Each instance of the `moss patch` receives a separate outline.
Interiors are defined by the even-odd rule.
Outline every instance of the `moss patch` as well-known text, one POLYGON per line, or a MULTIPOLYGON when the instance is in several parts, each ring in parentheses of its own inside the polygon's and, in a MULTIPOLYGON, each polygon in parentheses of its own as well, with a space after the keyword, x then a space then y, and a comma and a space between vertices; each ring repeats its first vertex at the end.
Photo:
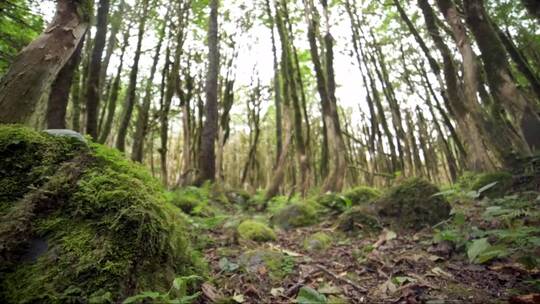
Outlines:
POLYGON ((15 125, 5 125, 0 127, 0 212, 4 211, 8 208, 16 201, 21 198, 32 189, 41 187, 55 171, 59 168, 60 164, 72 158, 84 145, 74 139, 62 137, 56 137, 45 133, 37 132, 21 126, 15 125))
POLYGON ((474 181, 471 185, 471 190, 478 191, 483 188, 493 183, 497 183, 495 185, 485 191, 481 194, 492 198, 505 196, 504 195, 511 189, 512 185, 513 178, 511 174, 507 172, 492 172, 490 173, 484 173, 477 175, 474 181))
POLYGON ((382 229, 381 224, 376 214, 372 209, 365 206, 357 206, 347 211, 341 215, 338 219, 337 225, 338 229, 344 232, 365 232, 369 233, 379 231, 382 229))
POLYGON ((272 218, 272 223, 280 228, 287 229, 308 226, 316 223, 318 218, 316 209, 312 206, 307 203, 293 203, 278 211, 272 218))
POLYGON ((398 185, 393 187, 381 198, 376 202, 378 210, 378 214, 385 223, 398 228, 420 229, 424 227, 436 224, 448 218, 450 214, 451 207, 444 197, 439 195, 434 196, 441 191, 434 185, 420 178, 414 178, 404 181, 398 185))
POLYGON ((262 242, 271 241, 276 239, 276 235, 273 230, 264 223, 252 220, 246 220, 238 226, 237 230, 239 237, 246 240, 250 240, 258 242, 262 242))
POLYGON ((294 265, 294 259, 277 251, 264 249, 257 249, 253 250, 250 250, 242 254, 239 258, 239 264, 249 273, 254 273, 258 275, 268 275, 273 280, 280 280, 284 278, 293 271, 294 265))
POLYGON ((359 186, 345 192, 343 196, 351 201, 352 205, 357 205, 370 203, 381 196, 381 192, 377 189, 371 187, 363 186, 359 186))
MULTIPOLYGON (((10 199, 10 207, 1 211, 2 219, 12 219, 17 215, 18 224, 29 232, 8 262, 10 266, 0 273, 0 301, 6 303, 82 303, 97 299, 103 302, 117 302, 129 296, 145 290, 167 291, 172 280, 179 275, 200 274, 204 267, 197 255, 191 248, 187 233, 188 227, 185 217, 179 209, 166 201, 162 187, 143 167, 126 160, 119 152, 93 143, 87 151, 77 151, 69 138, 53 137, 18 127, 0 127, 0 147, 10 147, 11 157, 29 161, 26 170, 36 171, 40 168, 48 168, 32 178, 21 180, 22 185, 30 184, 39 189, 30 191, 20 200, 21 192, 9 193, 3 197, 10 199), (46 245, 39 252, 34 252, 34 243, 46 245), (73 154, 79 154, 67 164, 59 164, 73 154), (13 143, 12 138, 20 137, 20 142, 13 143), (11 150, 17 146, 19 157, 11 150), (42 149, 56 144, 58 148, 42 149), (57 164, 51 170, 48 164, 57 164), (49 180, 45 184, 40 179, 49 180), (32 212, 20 212, 24 209, 32 212)), ((4 221, 0 229, 10 229, 10 225, 4 221)))

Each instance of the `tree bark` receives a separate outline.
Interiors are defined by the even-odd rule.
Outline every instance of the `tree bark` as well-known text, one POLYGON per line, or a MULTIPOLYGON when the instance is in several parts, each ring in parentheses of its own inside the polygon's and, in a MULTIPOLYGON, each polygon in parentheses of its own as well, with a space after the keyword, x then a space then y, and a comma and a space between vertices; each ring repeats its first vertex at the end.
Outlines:
POLYGON ((484 6, 483 0, 465 0, 464 5, 467 23, 476 39, 479 48, 486 73, 488 83, 496 103, 502 106, 513 119, 512 124, 517 134, 514 138, 514 146, 512 147, 517 156, 524 157, 530 155, 530 148, 525 140, 524 128, 527 128, 529 132, 536 134, 540 134, 540 117, 537 109, 533 102, 529 102, 518 88, 512 77, 504 46, 490 22, 490 20, 484 6), (523 124, 527 121, 527 125, 523 124))
POLYGON ((84 39, 81 39, 77 48, 70 59, 58 74, 57 78, 53 84, 49 96, 47 111, 47 129, 66 129, 66 114, 71 88, 74 78, 75 72, 80 62, 82 47, 84 43, 84 39))
POLYGON ((148 18, 149 4, 149 0, 142 0, 142 7, 138 32, 138 41, 133 64, 131 68, 129 84, 126 94, 123 110, 116 143, 116 148, 123 152, 125 149, 125 143, 128 129, 131 119, 135 103, 137 83, 137 79, 139 67, 139 63, 141 54, 142 42, 144 36, 147 18, 148 18))
POLYGON ((217 137, 218 127, 218 81, 220 65, 219 60, 220 56, 219 51, 218 22, 218 14, 219 0, 211 0, 210 5, 210 15, 208 33, 208 68, 206 82, 206 90, 205 121, 202 136, 202 143, 199 160, 199 174, 196 181, 196 185, 202 185, 206 180, 215 181, 216 166, 215 143, 217 137))
POLYGON ((86 133, 96 140, 98 136, 98 121, 100 97, 100 85, 101 63, 103 51, 105 47, 107 30, 107 26, 109 10, 110 5, 109 0, 100 0, 97 12, 97 26, 96 35, 94 39, 94 46, 92 52, 89 70, 87 87, 86 88, 86 133))
POLYGON ((159 38, 154 57, 149 77, 146 84, 145 90, 145 94, 142 105, 139 109, 136 123, 136 127, 132 149, 131 160, 142 163, 144 154, 144 144, 148 131, 149 118, 151 102, 153 94, 152 91, 153 83, 159 60, 161 54, 161 50, 164 38, 166 24, 168 18, 166 17, 158 34, 159 38))
POLYGON ((59 72, 71 58, 87 30, 91 13, 86 10, 91 7, 90 0, 80 1, 59 0, 57 3, 55 16, 45 31, 20 52, 0 82, 0 123, 26 123, 39 118, 40 113, 35 112, 39 105, 42 96, 56 79, 59 72))
POLYGON ((111 92, 108 98, 107 113, 104 123, 101 129, 99 138, 98 143, 104 144, 107 140, 110 134, 116 110, 116 107, 119 95, 120 88, 121 82, 121 75, 123 67, 124 61, 125 52, 127 47, 129 43, 129 29, 126 29, 126 32, 124 34, 124 40, 122 46, 120 59, 119 60, 120 64, 119 64, 115 78, 111 88, 111 92))

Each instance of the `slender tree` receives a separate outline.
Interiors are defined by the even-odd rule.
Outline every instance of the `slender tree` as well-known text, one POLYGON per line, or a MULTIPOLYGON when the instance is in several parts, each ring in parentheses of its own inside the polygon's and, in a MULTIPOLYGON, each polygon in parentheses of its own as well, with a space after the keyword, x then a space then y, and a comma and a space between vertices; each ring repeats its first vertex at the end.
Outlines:
POLYGON ((219 60, 220 56, 219 51, 218 20, 218 16, 219 0, 210 0, 210 15, 208 31, 208 68, 206 82, 206 88, 205 121, 201 140, 202 144, 199 159, 199 167, 200 171, 196 181, 197 186, 208 180, 215 181, 216 167, 215 142, 217 137, 218 129, 218 80, 220 65, 219 60))

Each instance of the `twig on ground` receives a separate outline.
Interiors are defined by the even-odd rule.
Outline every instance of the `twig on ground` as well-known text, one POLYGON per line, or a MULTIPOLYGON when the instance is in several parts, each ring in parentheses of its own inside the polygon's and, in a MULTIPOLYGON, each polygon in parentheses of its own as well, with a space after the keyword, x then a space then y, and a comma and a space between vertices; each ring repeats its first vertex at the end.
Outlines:
POLYGON ((367 289, 364 288, 360 286, 348 279, 343 277, 341 277, 332 272, 323 266, 319 264, 318 264, 314 266, 321 271, 325 273, 331 277, 335 280, 340 282, 345 283, 351 286, 356 290, 359 292, 364 293, 368 293, 367 289))
POLYGON ((305 285, 307 280, 321 271, 320 269, 316 269, 311 271, 305 275, 294 285, 284 292, 284 296, 289 297, 289 298, 295 295, 302 286, 305 285))

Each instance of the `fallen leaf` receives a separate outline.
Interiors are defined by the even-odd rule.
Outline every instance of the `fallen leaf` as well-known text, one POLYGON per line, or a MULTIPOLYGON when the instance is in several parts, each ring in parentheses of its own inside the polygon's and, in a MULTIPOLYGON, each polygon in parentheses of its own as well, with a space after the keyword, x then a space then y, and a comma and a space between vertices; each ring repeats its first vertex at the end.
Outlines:
POLYGON ((275 297, 281 296, 284 292, 285 291, 284 288, 280 287, 281 288, 272 288, 270 292, 271 295, 275 297))
POLYGON ((519 296, 515 296, 511 298, 510 297, 509 303, 512 304, 535 304, 540 303, 540 294, 536 293, 537 294, 531 294, 519 296))
POLYGON ((453 275, 443 270, 439 267, 434 267, 436 268, 431 269, 431 272, 436 275, 439 276, 443 276, 449 278, 453 278, 453 275))
POLYGON ((242 294, 236 294, 232 297, 232 301, 233 300, 237 303, 244 303, 245 301, 244 295, 242 294))

